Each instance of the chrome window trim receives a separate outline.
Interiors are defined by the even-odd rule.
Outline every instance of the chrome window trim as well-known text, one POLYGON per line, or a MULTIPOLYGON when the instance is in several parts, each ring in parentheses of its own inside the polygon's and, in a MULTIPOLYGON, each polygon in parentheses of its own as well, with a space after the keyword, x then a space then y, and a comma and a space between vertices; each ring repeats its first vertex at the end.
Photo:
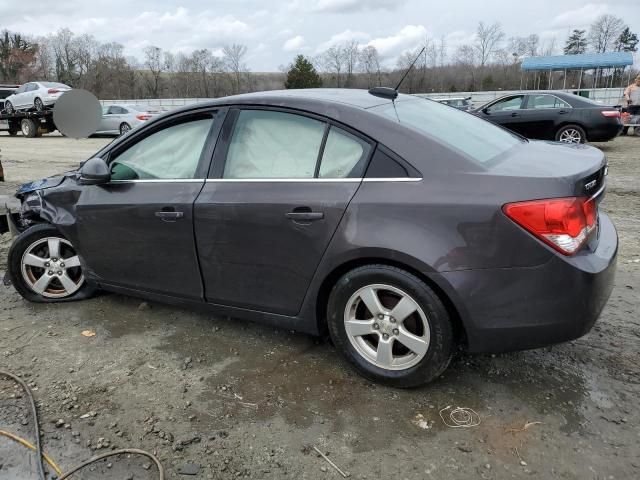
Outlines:
POLYGON ((268 178, 224 179, 142 179, 120 180, 111 180, 108 184, 141 183, 349 183, 372 182, 418 182, 423 180, 423 178, 402 177, 376 178, 366 178, 272 178, 268 178))

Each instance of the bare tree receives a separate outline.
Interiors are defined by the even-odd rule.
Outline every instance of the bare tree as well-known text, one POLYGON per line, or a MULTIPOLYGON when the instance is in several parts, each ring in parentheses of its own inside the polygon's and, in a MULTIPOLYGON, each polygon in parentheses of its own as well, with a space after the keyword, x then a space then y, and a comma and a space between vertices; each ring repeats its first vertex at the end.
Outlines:
POLYGON ((242 74, 248 71, 248 68, 244 62, 244 60, 248 50, 245 45, 237 44, 223 46, 223 57, 225 65, 232 75, 233 81, 233 93, 240 93, 242 84, 242 74))
POLYGON ((165 67, 163 59, 162 51, 159 47, 153 46, 149 46, 144 49, 145 60, 144 64, 150 73, 150 78, 145 75, 149 92, 154 98, 159 98, 160 79, 165 67))
POLYGON ((356 69, 359 58, 359 51, 360 47, 358 41, 354 40, 350 40, 344 44, 343 48, 345 63, 346 78, 345 85, 347 87, 352 87, 354 82, 354 73, 356 69))
POLYGON ((468 88, 470 90, 475 90, 476 78, 476 65, 478 56, 477 51, 472 45, 462 45, 457 48, 455 55, 455 60, 457 64, 464 68, 464 71, 470 74, 471 78, 471 82, 468 88))
POLYGON ((477 57, 481 67, 485 66, 499 46, 500 43, 504 37, 500 24, 496 22, 491 25, 486 25, 482 22, 480 22, 477 27, 475 49, 477 53, 477 57))
POLYGON ((359 63, 361 70, 367 75, 367 87, 370 88, 381 85, 381 69, 380 58, 377 49, 373 46, 370 45, 363 48, 360 52, 360 58, 359 63))
POLYGON ((589 43, 595 52, 601 53, 609 51, 614 49, 617 40, 625 27, 623 20, 610 14, 606 14, 597 18, 592 24, 589 31, 588 36, 589 43))
POLYGON ((331 74, 335 74, 336 81, 336 85, 339 89, 341 86, 341 74, 345 68, 346 62, 344 48, 339 45, 335 45, 326 50, 322 56, 322 63, 325 70, 331 74))

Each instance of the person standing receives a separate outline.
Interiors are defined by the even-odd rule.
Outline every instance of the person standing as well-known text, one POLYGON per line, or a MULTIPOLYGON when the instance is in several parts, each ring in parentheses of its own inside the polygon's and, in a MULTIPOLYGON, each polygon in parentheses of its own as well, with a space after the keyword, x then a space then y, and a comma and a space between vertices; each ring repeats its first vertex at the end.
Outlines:
POLYGON ((640 74, 635 78, 634 82, 627 87, 624 92, 624 97, 627 102, 627 111, 632 115, 640 115, 640 74))

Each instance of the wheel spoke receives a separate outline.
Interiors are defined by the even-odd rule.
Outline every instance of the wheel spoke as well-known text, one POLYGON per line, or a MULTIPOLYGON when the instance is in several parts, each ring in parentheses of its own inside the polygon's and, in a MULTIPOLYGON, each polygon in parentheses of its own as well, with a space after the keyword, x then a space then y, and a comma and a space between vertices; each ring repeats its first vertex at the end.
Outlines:
POLYGON ((373 327, 374 320, 360 321, 362 320, 350 320, 345 322, 345 327, 348 334, 355 337, 360 336, 366 335, 370 334, 374 332, 373 327))
POLYGON ((48 241, 49 254, 51 258, 59 258, 60 256, 60 240, 56 238, 50 238, 48 241))
POLYGON ((47 288, 52 278, 53 277, 51 277, 45 273, 33 284, 33 290, 40 294, 42 294, 47 288))
POLYGON ((23 260, 24 264, 35 267, 44 268, 45 268, 45 264, 48 260, 30 253, 25 255, 23 260))
POLYGON ((409 332, 405 328, 400 328, 396 340, 398 341, 413 352, 418 355, 424 355, 428 348, 429 344, 428 339, 423 338, 415 335, 409 332))
POLYGON ((393 360, 392 348, 393 346, 393 339, 385 340, 381 338, 378 343, 376 354, 376 361, 380 366, 388 368, 392 366, 393 360))
POLYGON ((76 288, 76 283, 68 276, 66 272, 63 273, 63 274, 58 277, 62 285, 68 293, 73 292, 76 288))
POLYGON ((360 297, 366 306, 369 311, 374 317, 383 312, 383 308, 379 300, 377 293, 375 289, 371 287, 364 289, 360 294, 360 297))
POLYGON ((403 321, 417 310, 418 306, 411 298, 404 296, 400 300, 389 314, 399 322, 403 321))
POLYGON ((68 268, 79 267, 80 265, 80 261, 78 255, 67 258, 69 259, 64 259, 65 267, 68 268))

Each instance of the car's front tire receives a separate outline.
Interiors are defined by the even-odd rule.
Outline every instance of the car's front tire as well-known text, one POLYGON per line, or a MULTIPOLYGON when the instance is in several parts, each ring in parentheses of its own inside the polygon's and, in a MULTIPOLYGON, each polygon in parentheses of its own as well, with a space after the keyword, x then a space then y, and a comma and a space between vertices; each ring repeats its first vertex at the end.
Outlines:
POLYGON ((119 128, 120 134, 120 135, 124 135, 130 131, 131 130, 131 126, 127 123, 122 123, 119 128))
POLYGON ((9 273, 11 281, 16 290, 26 299, 33 302, 45 303, 74 300, 87 297, 93 292, 93 288, 86 282, 79 257, 72 244, 54 227, 48 224, 39 224, 29 228, 16 237, 9 251, 8 260, 9 273))
POLYGON ((44 111, 45 108, 43 103, 41 99, 39 98, 35 98, 34 103, 34 107, 37 112, 41 112, 44 111))
POLYGON ((15 110, 11 102, 9 101, 5 101, 4 105, 4 109, 7 114, 11 114, 15 113, 15 110))
POLYGON ((327 313, 328 330, 335 346, 363 375, 371 380, 391 386, 405 388, 418 386, 431 382, 442 374, 450 362, 453 346, 453 335, 452 326, 448 312, 434 291, 420 279, 407 271, 387 265, 367 265, 348 272, 336 283, 329 297, 327 313))
POLYGON ((584 144, 587 139, 585 130, 581 126, 573 124, 569 124, 562 127, 556 132, 555 140, 559 142, 568 143, 580 144, 584 144))

